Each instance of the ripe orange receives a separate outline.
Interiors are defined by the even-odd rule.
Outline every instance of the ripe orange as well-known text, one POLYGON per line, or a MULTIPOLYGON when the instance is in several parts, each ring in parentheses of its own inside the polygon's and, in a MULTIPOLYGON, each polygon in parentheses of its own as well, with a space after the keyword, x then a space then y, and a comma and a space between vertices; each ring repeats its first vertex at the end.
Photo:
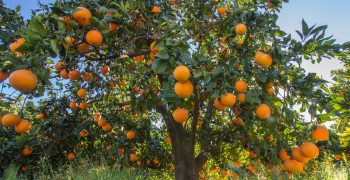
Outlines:
POLYGON ((120 147, 119 148, 118 146, 117 151, 119 155, 124 153, 124 148, 120 147))
POLYGON ((166 137, 165 140, 165 142, 170 143, 171 143, 171 137, 166 137))
POLYGON ((18 133, 22 134, 26 133, 31 129, 32 125, 29 121, 25 120, 21 120, 15 127, 15 131, 18 133))
POLYGON ((310 158, 305 157, 301 152, 300 147, 294 147, 292 150, 292 155, 294 159, 302 163, 304 163, 310 160, 308 159, 310 158))
POLYGON ((233 125, 242 126, 244 125, 244 121, 240 118, 235 118, 237 119, 233 120, 232 124, 233 122, 233 125))
POLYGON ((300 151, 302 155, 308 158, 316 158, 319 154, 319 149, 314 143, 310 142, 307 142, 303 143, 300 147, 300 151))
POLYGON ((0 71, 0 83, 1 83, 8 78, 9 74, 8 73, 4 71, 0 71))
POLYGON ((98 126, 102 126, 101 127, 107 124, 106 120, 102 118, 99 120, 98 121, 98 126))
POLYGON ((129 160, 133 162, 137 160, 137 154, 135 153, 129 155, 129 160))
POLYGON ((218 8, 217 10, 220 15, 225 15, 226 13, 226 8, 225 8, 221 7, 223 8, 218 8))
POLYGON ((111 22, 110 21, 109 26, 110 31, 115 32, 117 31, 119 27, 117 23, 113 22, 111 22))
POLYGON ((173 119, 178 123, 180 123, 180 124, 185 122, 189 117, 188 112, 187 110, 182 108, 179 108, 175 110, 172 114, 173 119))
POLYGON ((135 62, 139 62, 143 60, 144 59, 144 55, 141 55, 133 57, 133 59, 135 62))
POLYGON ((272 57, 268 54, 262 53, 261 55, 261 51, 260 53, 257 53, 256 58, 256 63, 261 66, 265 68, 267 68, 271 66, 272 64, 272 57))
POLYGON ((69 79, 69 75, 67 71, 64 69, 62 71, 61 69, 60 75, 62 79, 69 79))
POLYGON ((286 161, 285 159, 283 166, 287 172, 292 173, 299 174, 303 171, 303 167, 302 163, 299 162, 295 160, 287 159, 286 161))
POLYGON ((168 1, 170 5, 172 5, 176 4, 176 0, 170 0, 168 1))
POLYGON ((9 82, 12 87, 20 91, 25 92, 31 91, 36 88, 38 79, 36 75, 30 71, 29 70, 21 69, 22 70, 17 70, 11 73, 9 78, 9 82))
POLYGON ((159 160, 158 159, 154 159, 153 162, 153 164, 158 165, 159 164, 159 160))
POLYGON ((20 38, 16 40, 17 41, 9 45, 10 51, 18 55, 21 55, 21 53, 17 52, 16 49, 23 45, 25 43, 25 39, 24 38, 20 38))
POLYGON ((82 137, 86 137, 88 135, 88 131, 85 129, 81 131, 80 131, 79 135, 82 137))
POLYGON ((155 14, 153 15, 159 16, 161 12, 161 9, 157 6, 153 6, 152 10, 150 11, 153 13, 155 14))
POLYGON ((78 7, 74 10, 73 14, 73 18, 79 25, 86 26, 90 24, 90 19, 92 15, 90 11, 86 8, 82 7, 78 7))
POLYGON ((272 88, 266 88, 266 90, 267 94, 271 95, 274 94, 274 89, 272 88))
POLYGON ((76 109, 77 107, 77 103, 74 101, 73 101, 69 103, 69 107, 72 109, 76 109))
POLYGON ((341 161, 342 157, 340 154, 336 154, 335 156, 335 160, 339 161, 340 159, 341 161))
POLYGON ((100 113, 96 113, 95 115, 94 113, 94 119, 98 121, 99 120, 101 119, 102 115, 100 113))
POLYGON ((242 80, 238 80, 237 82, 236 80, 235 87, 236 91, 240 93, 242 93, 246 92, 247 88, 247 83, 246 82, 242 80))
POLYGON ((81 102, 79 105, 80 109, 82 109, 83 110, 88 108, 88 103, 86 102, 81 102))
POLYGON ((194 88, 192 83, 190 81, 187 81, 183 82, 177 82, 174 87, 175 94, 178 96, 182 98, 186 98, 191 96, 193 92, 194 88))
POLYGON ((256 113, 257 117, 263 120, 268 118, 271 114, 271 110, 269 106, 265 104, 260 104, 256 109, 256 113))
POLYGON ((188 80, 190 76, 190 71, 186 66, 180 65, 182 66, 177 66, 173 72, 173 75, 175 79, 176 80, 180 82, 184 82, 188 80))
POLYGON ((218 99, 217 97, 214 101, 214 106, 219 110, 225 109, 227 107, 223 105, 218 99))
POLYGON ((245 103, 246 99, 246 95, 243 93, 239 93, 237 97, 238 101, 241 103, 245 103))
POLYGON ((93 76, 92 73, 86 72, 82 75, 82 79, 85 81, 90 82, 93 80, 93 76))
POLYGON ((77 47, 77 51, 82 54, 86 53, 90 51, 90 45, 87 43, 80 43, 77 47))
POLYGON ((11 114, 7 114, 3 116, 1 120, 2 122, 2 126, 14 126, 20 122, 20 117, 19 119, 18 115, 14 114, 9 113, 11 114))
POLYGON ((106 74, 110 71, 110 70, 109 66, 104 66, 100 68, 101 73, 105 75, 106 74))
POLYGON ((235 28, 235 30, 236 34, 240 35, 244 35, 247 31, 247 28, 245 24, 241 23, 239 24, 237 24, 235 28))
POLYGON ((221 96, 221 104, 227 107, 234 105, 236 102, 236 96, 234 94, 230 93, 227 93, 221 96))
POLYGON ((69 153, 67 156, 68 159, 71 160, 75 159, 76 155, 73 153, 69 153))
POLYGON ((329 136, 329 133, 326 127, 322 126, 317 126, 316 129, 314 129, 311 133, 313 139, 319 141, 324 141, 328 140, 329 136))
POLYGON ((59 62, 55 65, 56 70, 60 71, 63 70, 64 62, 61 61, 59 62))
POLYGON ((43 113, 39 113, 41 114, 37 114, 36 117, 36 118, 41 119, 45 119, 46 117, 47 116, 43 113))
POLYGON ((80 71, 78 70, 71 70, 68 75, 69 79, 72 80, 79 80, 80 76, 80 71))
POLYGON ((101 44, 103 40, 103 37, 101 33, 97 30, 90 30, 86 35, 86 40, 90 45, 97 46, 101 44))
POLYGON ((33 150, 32 147, 24 147, 22 150, 22 154, 25 156, 27 156, 31 154, 33 150))
POLYGON ((129 130, 131 131, 128 131, 126 135, 128 140, 132 140, 135 139, 135 135, 136 137, 135 132, 136 131, 129 130))
POLYGON ((105 124, 107 125, 102 126, 102 129, 106 132, 110 131, 112 127, 111 127, 110 123, 105 124))
POLYGON ((290 157, 285 150, 286 149, 281 149, 279 152, 279 156, 282 160, 286 161, 284 160, 290 159, 290 157))
POLYGON ((242 46, 244 43, 244 39, 238 39, 237 41, 238 45, 242 46))
POLYGON ((274 84, 273 82, 269 82, 266 84, 266 88, 273 88, 274 84))
POLYGON ((82 88, 78 90, 77 95, 80 97, 85 97, 87 94, 87 90, 83 88, 82 88))

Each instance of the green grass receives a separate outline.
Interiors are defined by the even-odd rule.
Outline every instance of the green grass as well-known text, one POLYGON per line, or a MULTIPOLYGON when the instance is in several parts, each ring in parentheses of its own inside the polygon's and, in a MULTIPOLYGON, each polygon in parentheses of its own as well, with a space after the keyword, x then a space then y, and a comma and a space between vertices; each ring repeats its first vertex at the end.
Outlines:
MULTIPOLYGON (((100 163, 97 165, 94 163, 88 163, 85 165, 77 165, 74 163, 62 167, 57 170, 54 170, 46 164, 42 162, 40 167, 36 168, 41 170, 32 175, 32 179, 45 180, 49 179, 54 180, 93 180, 97 179, 102 180, 114 180, 116 179, 121 180, 156 179, 160 179, 165 180, 175 178, 171 175, 171 172, 164 172, 160 173, 156 171, 147 171, 143 169, 136 170, 133 174, 128 169, 124 169, 117 165, 113 166, 110 166, 106 164, 100 163)), ((318 170, 312 171, 310 170, 298 176, 293 176, 293 179, 304 180, 304 179, 317 180, 325 179, 330 180, 350 180, 350 167, 342 165, 338 167, 329 161, 328 163, 319 164, 318 170)), ((245 174, 240 178, 245 179, 288 179, 288 175, 286 173, 282 173, 278 176, 272 174, 266 171, 262 170, 257 175, 245 174)), ((19 173, 19 168, 12 165, 5 172, 3 178, 8 180, 27 179, 24 174, 19 173)), ((217 179, 219 176, 208 178, 209 179, 217 179)))

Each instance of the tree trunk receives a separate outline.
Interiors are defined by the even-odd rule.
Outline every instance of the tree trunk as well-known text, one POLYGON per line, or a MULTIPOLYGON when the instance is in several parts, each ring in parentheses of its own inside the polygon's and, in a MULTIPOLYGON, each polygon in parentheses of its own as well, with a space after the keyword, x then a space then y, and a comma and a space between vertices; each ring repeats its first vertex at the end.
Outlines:
POLYGON ((198 180, 199 176, 199 171, 196 165, 194 154, 194 148, 190 145, 189 141, 184 140, 186 141, 180 142, 175 142, 174 144, 176 147, 173 146, 174 161, 175 167, 175 179, 178 180, 198 180))

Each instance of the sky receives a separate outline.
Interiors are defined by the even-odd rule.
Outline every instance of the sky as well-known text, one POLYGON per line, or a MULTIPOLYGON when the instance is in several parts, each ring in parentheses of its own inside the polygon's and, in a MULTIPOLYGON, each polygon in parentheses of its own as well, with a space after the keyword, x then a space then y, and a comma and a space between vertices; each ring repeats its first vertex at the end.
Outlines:
MULTIPOLYGON (((319 25, 328 25, 327 35, 333 35, 337 39, 337 43, 341 44, 349 40, 350 42, 350 22, 348 18, 350 17, 350 0, 290 0, 290 2, 283 5, 278 22, 281 29, 288 33, 291 33, 293 37, 297 39, 298 37, 294 30, 301 30, 301 20, 304 19, 310 25, 316 24, 319 25)), ((320 75, 326 80, 331 81, 331 70, 343 68, 342 67, 339 61, 335 59, 326 59, 318 64, 313 64, 309 61, 304 61, 302 65, 307 72, 314 72, 320 75)), ((4 0, 5 7, 14 8, 18 5, 21 5, 21 13, 25 18, 29 18, 31 14, 31 9, 35 9, 37 6, 37 0, 4 0)), ((39 0, 43 3, 51 3, 56 0, 39 0)))

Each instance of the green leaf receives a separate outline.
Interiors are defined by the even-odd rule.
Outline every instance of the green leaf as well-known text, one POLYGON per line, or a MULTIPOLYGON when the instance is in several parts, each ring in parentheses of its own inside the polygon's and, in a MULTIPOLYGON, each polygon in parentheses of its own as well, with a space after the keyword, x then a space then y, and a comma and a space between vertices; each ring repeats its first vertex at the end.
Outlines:
POLYGON ((308 36, 309 30, 309 28, 307 24, 303 18, 302 22, 302 26, 303 34, 304 36, 308 36))
POLYGON ((156 54, 156 58, 157 57, 161 59, 169 59, 170 57, 166 48, 161 48, 161 50, 156 54))
POLYGON ((42 23, 35 17, 33 17, 28 26, 30 30, 31 30, 40 34, 40 35, 44 35, 45 31, 45 29, 42 23))
POLYGON ((168 62, 162 59, 156 59, 152 64, 152 69, 155 73, 160 74, 164 73, 167 68, 168 64, 168 62))
POLYGON ((58 47, 58 41, 55 39, 53 39, 50 41, 52 50, 57 54, 59 53, 60 49, 58 47))

